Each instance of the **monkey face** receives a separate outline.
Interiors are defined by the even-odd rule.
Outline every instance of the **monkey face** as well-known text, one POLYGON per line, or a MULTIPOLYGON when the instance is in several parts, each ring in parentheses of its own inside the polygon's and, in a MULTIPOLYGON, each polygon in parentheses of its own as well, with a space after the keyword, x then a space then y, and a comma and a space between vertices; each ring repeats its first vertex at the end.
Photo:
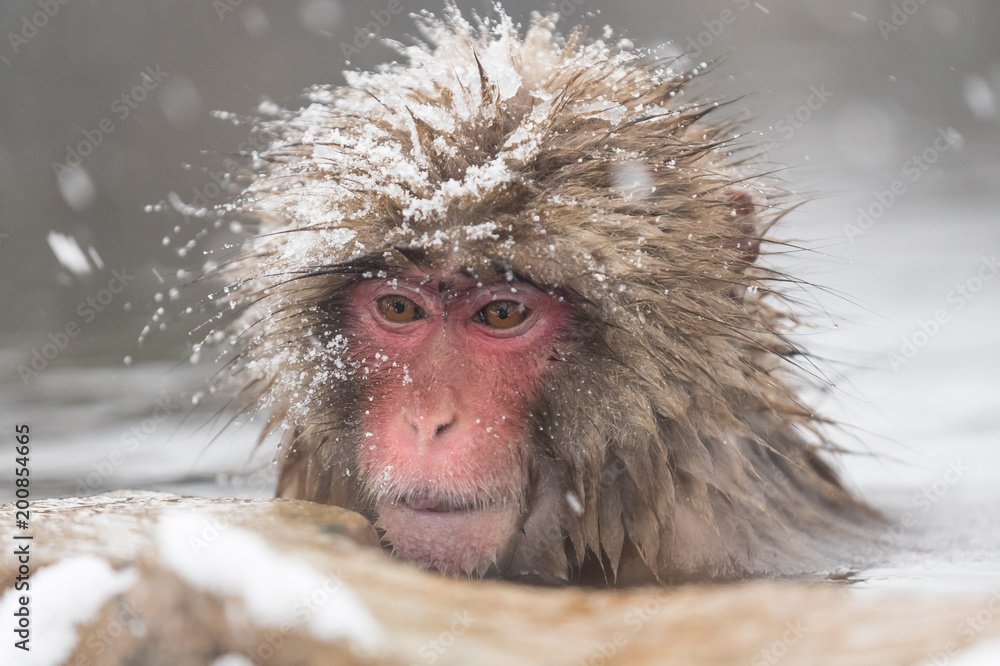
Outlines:
POLYGON ((471 572, 490 564, 518 527, 526 489, 527 412, 566 319, 566 305, 560 298, 524 282, 439 273, 434 275, 411 272, 397 278, 363 281, 353 287, 348 298, 348 339, 354 365, 366 398, 359 428, 359 463, 363 482, 372 498, 378 526, 399 556, 443 572, 471 572))

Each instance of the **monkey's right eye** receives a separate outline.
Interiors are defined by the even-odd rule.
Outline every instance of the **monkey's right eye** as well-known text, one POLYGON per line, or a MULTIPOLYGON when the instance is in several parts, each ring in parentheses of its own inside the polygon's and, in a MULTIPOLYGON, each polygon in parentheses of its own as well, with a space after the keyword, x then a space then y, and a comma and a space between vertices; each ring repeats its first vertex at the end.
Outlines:
POLYGON ((411 300, 402 296, 396 295, 390 295, 379 298, 377 302, 377 306, 379 311, 385 319, 393 323, 406 323, 425 317, 424 311, 411 300))

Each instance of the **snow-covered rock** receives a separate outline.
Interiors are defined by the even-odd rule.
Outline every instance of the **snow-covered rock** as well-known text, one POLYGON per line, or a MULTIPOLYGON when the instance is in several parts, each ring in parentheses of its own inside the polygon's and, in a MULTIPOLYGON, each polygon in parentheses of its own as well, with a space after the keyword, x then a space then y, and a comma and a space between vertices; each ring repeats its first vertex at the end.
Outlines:
POLYGON ((339 508, 289 500, 212 500, 153 493, 120 491, 92 497, 37 501, 32 506, 29 591, 17 591, 18 561, 11 544, 17 544, 14 505, 0 507, 0 589, 4 639, 0 647, 1 664, 178 665, 223 664, 500 664, 832 664, 871 665, 942 663, 985 648, 1000 636, 1000 593, 920 595, 855 590, 847 583, 813 584, 765 581, 731 585, 605 590, 535 588, 516 584, 443 578, 390 558, 378 546, 378 536, 363 517, 339 508), (29 595, 31 653, 16 649, 10 629, 22 595, 29 595))

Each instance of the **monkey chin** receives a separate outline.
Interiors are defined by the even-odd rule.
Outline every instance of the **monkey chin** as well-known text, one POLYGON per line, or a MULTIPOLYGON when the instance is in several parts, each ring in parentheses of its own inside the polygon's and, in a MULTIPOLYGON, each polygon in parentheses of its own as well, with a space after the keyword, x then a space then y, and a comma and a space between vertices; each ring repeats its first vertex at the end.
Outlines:
POLYGON ((513 505, 505 503, 482 504, 470 501, 465 507, 456 502, 412 499, 378 503, 376 508, 378 515, 376 527, 385 530, 384 539, 390 543, 398 556, 424 568, 446 574, 483 574, 495 560, 497 552, 503 547, 516 530, 518 515, 513 505))

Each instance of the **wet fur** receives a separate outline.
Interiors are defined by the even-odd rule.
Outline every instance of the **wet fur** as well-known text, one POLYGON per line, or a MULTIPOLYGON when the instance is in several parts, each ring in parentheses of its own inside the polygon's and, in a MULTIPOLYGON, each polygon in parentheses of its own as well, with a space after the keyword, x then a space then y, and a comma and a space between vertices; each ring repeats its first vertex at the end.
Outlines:
POLYGON ((584 38, 581 31, 560 38, 550 18, 537 18, 522 39, 504 17, 499 22, 506 35, 466 22, 452 10, 444 21, 425 19, 425 58, 448 59, 476 76, 408 90, 407 68, 420 69, 421 62, 395 65, 352 86, 314 90, 307 110, 280 112, 259 127, 272 140, 256 179, 238 203, 237 214, 261 220, 262 233, 228 271, 239 283, 247 333, 230 375, 248 396, 248 409, 270 409, 269 431, 281 430, 279 495, 341 505, 372 515, 372 493, 355 471, 362 380, 342 367, 343 291, 368 273, 448 265, 478 272, 512 274, 566 295, 574 307, 575 325, 559 346, 525 428, 530 444, 522 462, 530 482, 519 533, 483 574, 548 582, 633 583, 793 575, 840 568, 879 517, 846 491, 820 454, 824 421, 799 402, 794 365, 803 352, 785 338, 794 321, 772 286, 788 278, 757 265, 757 246, 779 216, 776 197, 748 175, 751 166, 733 155, 733 129, 724 121, 710 122, 717 105, 685 96, 698 71, 669 72, 672 65, 584 38), (513 176, 500 187, 470 188, 449 199, 440 186, 496 159, 515 132, 529 126, 534 147, 503 163, 513 176), (357 138, 369 123, 423 172, 414 182, 376 171, 370 149, 358 150, 357 138), (524 84, 506 100, 479 57, 502 40, 524 84), (420 120, 418 106, 460 119, 448 133, 420 120), (578 110, 602 96, 628 112, 621 118, 578 110), (641 169, 644 190, 618 186, 622 168, 641 169), (312 234, 316 250, 299 257, 287 247, 312 234), (340 247, 325 238, 336 229, 351 229, 355 236, 340 247), (548 108, 527 92, 529 85, 552 95, 548 108), (335 199, 336 210, 309 218, 293 211, 320 211, 335 199), (476 108, 468 117, 457 111, 465 94, 476 108), (496 223, 485 235, 466 230, 484 222, 496 223), (754 204, 736 199, 734 190, 750 191, 754 204))

